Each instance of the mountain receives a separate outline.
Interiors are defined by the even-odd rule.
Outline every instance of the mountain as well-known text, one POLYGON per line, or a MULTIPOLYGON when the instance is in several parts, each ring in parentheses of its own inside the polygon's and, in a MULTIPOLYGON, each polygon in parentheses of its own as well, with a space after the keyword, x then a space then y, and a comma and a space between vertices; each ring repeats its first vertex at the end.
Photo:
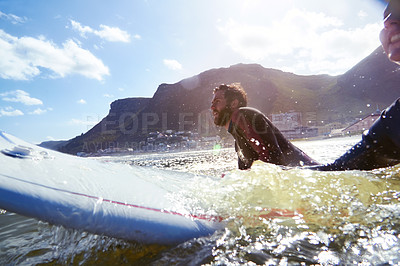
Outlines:
POLYGON ((329 112, 333 120, 338 120, 338 117, 348 118, 347 119, 363 117, 377 109, 382 110, 392 103, 396 99, 400 97, 400 69, 398 65, 388 60, 386 55, 380 47, 344 74, 338 77, 336 86, 329 92, 322 97, 322 101, 325 107, 329 112))
POLYGON ((66 140, 62 140, 58 141, 45 141, 39 144, 38 145, 38 146, 49 149, 54 150, 58 150, 63 146, 67 144, 69 142, 66 140))
POLYGON ((322 123, 339 122, 349 122, 374 112, 377 107, 383 109, 400 96, 400 71, 397 65, 388 60, 380 46, 371 54, 343 75, 336 76, 322 75, 298 75, 264 67, 256 64, 239 64, 226 68, 212 69, 174 84, 161 84, 152 98, 130 98, 117 100, 112 103, 109 114, 95 126, 87 132, 71 140, 67 144, 60 148, 61 151, 75 154, 80 151, 86 151, 90 152, 111 147, 129 147, 134 148, 149 136, 151 132, 170 130, 199 132, 202 136, 215 135, 217 131, 211 120, 210 103, 213 96, 212 90, 222 83, 240 82, 247 92, 249 105, 258 109, 267 114, 278 113, 292 111, 301 112, 304 122, 308 125, 318 125, 322 123))

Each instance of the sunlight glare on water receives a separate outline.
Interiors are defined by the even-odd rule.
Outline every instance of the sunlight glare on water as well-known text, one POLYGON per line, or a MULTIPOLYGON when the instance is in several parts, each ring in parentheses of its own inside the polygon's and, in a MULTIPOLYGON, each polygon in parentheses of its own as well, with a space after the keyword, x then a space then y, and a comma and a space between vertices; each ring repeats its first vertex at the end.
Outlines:
POLYGON ((289 261, 305 261, 309 263, 327 263, 331 264, 361 262, 370 262, 383 263, 389 261, 399 261, 398 229, 400 213, 398 198, 400 189, 400 167, 369 172, 356 171, 338 172, 319 172, 308 170, 284 170, 277 166, 266 166, 257 162, 250 171, 232 171, 219 181, 197 182, 191 191, 196 199, 202 198, 202 206, 206 206, 224 216, 230 217, 227 231, 218 241, 213 253, 218 263, 237 262, 241 263, 254 260, 277 261, 275 256, 284 258, 289 261), (266 216, 269 210, 274 212, 277 208, 293 212, 293 217, 266 216), (212 187, 212 194, 206 192, 212 187))

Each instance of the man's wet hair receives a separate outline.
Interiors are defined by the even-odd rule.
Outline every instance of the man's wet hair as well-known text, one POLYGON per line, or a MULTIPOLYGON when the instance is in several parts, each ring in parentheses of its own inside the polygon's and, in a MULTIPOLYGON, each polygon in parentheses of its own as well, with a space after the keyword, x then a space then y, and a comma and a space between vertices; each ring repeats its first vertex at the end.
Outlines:
POLYGON ((214 94, 218 91, 222 91, 224 92, 224 96, 227 102, 227 103, 231 103, 233 100, 237 99, 239 102, 239 107, 243 107, 247 106, 247 94, 243 88, 240 83, 233 83, 228 85, 224 84, 219 85, 219 86, 214 89, 214 94))

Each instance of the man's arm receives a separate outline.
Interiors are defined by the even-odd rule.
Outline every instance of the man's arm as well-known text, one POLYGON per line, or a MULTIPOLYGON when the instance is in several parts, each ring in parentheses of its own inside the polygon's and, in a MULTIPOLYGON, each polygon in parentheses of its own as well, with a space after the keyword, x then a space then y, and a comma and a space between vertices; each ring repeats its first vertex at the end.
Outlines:
POLYGON ((392 105, 382 112, 381 116, 375 122, 365 135, 364 133, 361 141, 355 145, 339 158, 330 164, 311 167, 311 169, 326 171, 336 171, 351 170, 355 169, 360 170, 370 170, 378 168, 392 166, 400 163, 400 98, 392 104, 392 105))

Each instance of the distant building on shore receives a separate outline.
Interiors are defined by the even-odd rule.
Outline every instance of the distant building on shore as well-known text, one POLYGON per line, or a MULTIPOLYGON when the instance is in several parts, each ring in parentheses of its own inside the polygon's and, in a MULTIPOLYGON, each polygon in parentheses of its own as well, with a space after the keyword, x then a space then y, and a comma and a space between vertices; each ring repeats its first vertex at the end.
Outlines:
POLYGON ((271 113, 270 118, 271 122, 281 131, 284 136, 290 139, 296 139, 314 137, 318 135, 318 129, 309 127, 302 126, 302 115, 300 112, 290 111, 286 113, 272 114, 271 113))
POLYGON ((296 127, 292 129, 282 130, 281 131, 284 136, 289 139, 298 139, 309 138, 318 136, 318 128, 312 127, 314 128, 301 126, 302 127, 296 127))
POLYGON ((270 117, 271 121, 279 130, 283 131, 287 130, 291 130, 302 126, 302 117, 301 113, 292 111, 290 111, 287 113, 271 114, 270 117))
POLYGON ((370 128, 375 121, 380 117, 380 111, 379 108, 376 112, 369 115, 352 124, 343 130, 343 133, 348 134, 356 133, 360 133, 370 128))
POLYGON ((333 123, 329 123, 322 126, 317 126, 318 130, 318 135, 323 136, 328 136, 330 137, 335 136, 339 136, 344 135, 344 131, 343 130, 349 125, 344 124, 340 122, 331 122, 333 123))

